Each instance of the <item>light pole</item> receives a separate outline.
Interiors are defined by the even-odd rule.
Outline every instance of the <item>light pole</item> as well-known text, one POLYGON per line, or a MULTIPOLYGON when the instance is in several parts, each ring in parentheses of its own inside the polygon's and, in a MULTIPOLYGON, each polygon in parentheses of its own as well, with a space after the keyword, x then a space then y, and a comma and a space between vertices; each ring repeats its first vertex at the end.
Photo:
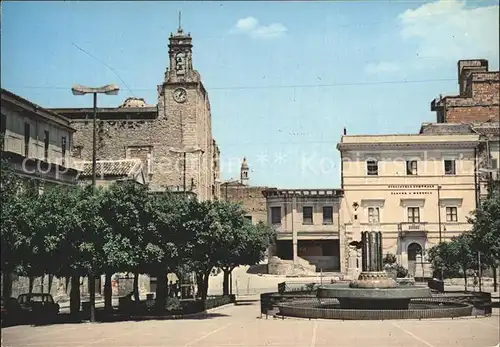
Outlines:
POLYGON ((438 219, 439 237, 439 243, 443 242, 442 241, 442 237, 441 222, 441 211, 440 194, 441 186, 439 185, 437 186, 438 204, 438 219))
MULTIPOLYGON (((487 173, 488 175, 488 188, 487 197, 490 198, 493 190, 493 173, 497 173, 498 175, 499 169, 494 169, 480 168, 479 167, 478 172, 483 173, 487 173)), ((493 282, 494 292, 497 292, 498 285, 497 284, 497 271, 496 264, 493 264, 492 271, 493 269, 493 282)), ((479 276, 479 284, 481 287, 481 274, 482 274, 480 262, 480 253, 478 250, 479 276)))
MULTIPOLYGON (((73 85, 71 90, 74 95, 78 95, 93 94, 93 133, 92 156, 92 190, 94 193, 96 184, 96 127, 97 105, 97 94, 117 95, 119 90, 118 86, 114 84, 112 84, 101 87, 94 88, 80 85, 73 85)), ((90 321, 95 323, 95 275, 92 270, 88 277, 90 313, 90 321)))

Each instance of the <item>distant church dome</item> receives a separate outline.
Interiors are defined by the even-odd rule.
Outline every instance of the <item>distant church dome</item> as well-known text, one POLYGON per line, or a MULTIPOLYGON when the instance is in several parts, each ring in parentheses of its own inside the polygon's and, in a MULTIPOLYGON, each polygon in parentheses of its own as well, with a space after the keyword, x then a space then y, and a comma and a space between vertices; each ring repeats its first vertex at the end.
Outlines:
POLYGON ((145 107, 149 106, 146 103, 144 98, 140 98, 130 97, 126 99, 120 107, 121 108, 136 108, 145 107))

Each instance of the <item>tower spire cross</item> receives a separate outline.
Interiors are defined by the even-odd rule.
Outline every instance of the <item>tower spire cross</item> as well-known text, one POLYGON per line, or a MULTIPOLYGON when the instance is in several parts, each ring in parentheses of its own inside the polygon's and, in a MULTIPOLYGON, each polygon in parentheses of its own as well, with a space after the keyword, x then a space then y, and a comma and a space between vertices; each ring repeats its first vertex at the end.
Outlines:
POLYGON ((183 31, 181 25, 181 19, 182 15, 180 10, 178 16, 179 27, 178 25, 178 32, 182 32, 183 31))

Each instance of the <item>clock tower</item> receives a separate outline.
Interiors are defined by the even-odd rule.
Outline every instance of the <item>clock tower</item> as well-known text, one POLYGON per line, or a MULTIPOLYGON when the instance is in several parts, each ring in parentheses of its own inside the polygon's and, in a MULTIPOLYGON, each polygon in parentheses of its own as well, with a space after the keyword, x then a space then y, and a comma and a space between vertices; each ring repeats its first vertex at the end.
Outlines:
POLYGON ((169 63, 164 75, 163 83, 158 88, 158 126, 162 128, 161 136, 155 140, 161 142, 162 152, 168 152, 169 161, 165 168, 169 173, 169 178, 165 177, 171 184, 195 193, 200 200, 211 199, 214 191, 215 183, 213 172, 214 168, 214 153, 211 120, 210 102, 199 73, 193 68, 192 41, 191 34, 183 31, 179 20, 179 26, 176 32, 170 34, 168 48, 169 63))

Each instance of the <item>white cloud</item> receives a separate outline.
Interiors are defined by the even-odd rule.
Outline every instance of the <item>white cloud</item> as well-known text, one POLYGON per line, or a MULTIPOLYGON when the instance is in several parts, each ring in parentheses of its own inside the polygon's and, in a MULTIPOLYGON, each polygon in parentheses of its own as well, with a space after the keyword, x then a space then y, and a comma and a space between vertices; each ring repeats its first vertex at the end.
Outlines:
POLYGON ((498 57, 499 45, 499 5, 471 8, 467 7, 465 1, 455 0, 441 0, 423 5, 416 9, 406 11, 399 16, 401 27, 401 36, 405 41, 416 40, 418 56, 428 58, 436 58, 455 61, 459 59, 470 58, 487 58, 494 59, 498 57))
POLYGON ((465 1, 457 0, 439 0, 434 2, 428 3, 414 9, 409 9, 399 15, 398 20, 400 27, 399 37, 401 41, 391 43, 391 45, 401 47, 399 52, 404 52, 404 61, 382 61, 366 65, 365 71, 372 74, 397 72, 405 70, 418 70, 424 68, 437 68, 454 63, 461 59, 485 58, 491 61, 499 61, 499 5, 468 7, 465 1), (412 47, 409 52, 405 47, 412 47))
POLYGON ((260 25, 257 19, 253 17, 246 17, 238 20, 233 30, 234 32, 243 33, 248 35, 253 38, 275 38, 280 37, 286 34, 287 28, 283 24, 279 23, 274 23, 267 25, 260 25))
POLYGON ((371 74, 386 73, 391 73, 395 72, 400 71, 401 67, 399 63, 395 62, 387 62, 381 61, 383 62, 373 63, 369 63, 369 64, 365 66, 365 71, 371 74))

